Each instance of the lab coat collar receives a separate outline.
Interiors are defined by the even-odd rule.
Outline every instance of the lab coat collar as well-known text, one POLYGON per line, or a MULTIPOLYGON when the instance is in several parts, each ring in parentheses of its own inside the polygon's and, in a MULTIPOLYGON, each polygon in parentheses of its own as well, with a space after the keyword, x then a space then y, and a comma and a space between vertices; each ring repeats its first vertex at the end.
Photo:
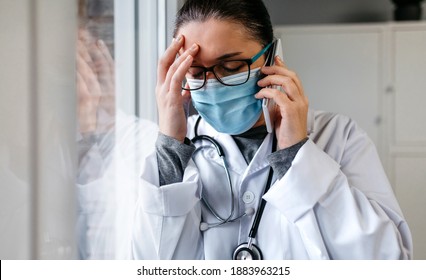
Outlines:
POLYGON ((314 132, 314 111, 310 109, 308 110, 307 121, 307 134, 308 136, 312 133, 314 132))
MULTIPOLYGON (((213 138, 220 143, 225 154, 227 163, 229 169, 238 174, 246 177, 265 168, 269 166, 266 156, 271 153, 272 147, 272 134, 268 134, 255 154, 252 160, 248 166, 243 156, 235 142, 233 138, 227 134, 219 133, 213 138)), ((222 165, 222 162, 217 153, 210 153, 211 159, 217 163, 222 165)))
MULTIPOLYGON (((202 119, 198 129, 198 135, 208 135, 214 138, 222 147, 226 156, 226 159, 229 170, 241 175, 245 172, 244 177, 256 172, 270 165, 269 164, 266 159, 266 157, 272 149, 272 134, 268 134, 256 153, 253 159, 248 166, 243 156, 231 135, 218 132, 215 129, 202 119)), ((307 119, 307 134, 310 135, 314 130, 314 111, 309 109, 307 119)), ((216 152, 211 150, 205 152, 204 156, 209 158, 219 165, 222 165, 222 161, 216 152)))
MULTIPOLYGON (((214 138, 221 134, 221 133, 215 130, 215 129, 202 119, 198 129, 198 134, 201 135, 208 135, 214 138)), ((308 135, 314 132, 314 125, 315 111, 310 109, 308 110, 307 119, 307 133, 308 135)), ((191 121, 190 122, 193 128, 195 125, 196 120, 198 119, 199 115, 196 115, 191 117, 191 121)), ((193 135, 190 137, 193 137, 195 133, 194 131, 190 131, 190 135, 193 135)))
MULTIPOLYGON (((226 157, 228 169, 240 175, 244 173, 244 177, 249 175, 262 169, 269 165, 266 159, 266 155, 270 154, 272 142, 272 134, 268 134, 255 154, 249 165, 248 165, 233 138, 231 135, 220 133, 215 130, 209 125, 207 123, 203 122, 198 131, 199 135, 205 134, 212 137, 221 145, 226 157)), ((216 152, 210 149, 206 149, 203 153, 205 157, 210 158, 214 162, 222 166, 222 161, 216 152)))
MULTIPOLYGON (((244 158, 240 152, 238 147, 233 139, 230 135, 218 132, 203 119, 201 119, 197 132, 198 135, 207 135, 211 137, 218 142, 221 146, 225 154, 228 169, 239 174, 243 173, 247 166, 244 158)), ((201 152, 205 158, 209 158, 212 162, 222 166, 223 163, 217 152, 213 149, 205 149, 203 148, 201 152)), ((195 127, 195 123, 199 116, 197 115, 191 121, 192 127, 195 127)), ((202 145, 206 145, 210 146, 211 144, 204 141, 202 145)), ((191 131, 191 137, 195 136, 195 131, 191 131)))

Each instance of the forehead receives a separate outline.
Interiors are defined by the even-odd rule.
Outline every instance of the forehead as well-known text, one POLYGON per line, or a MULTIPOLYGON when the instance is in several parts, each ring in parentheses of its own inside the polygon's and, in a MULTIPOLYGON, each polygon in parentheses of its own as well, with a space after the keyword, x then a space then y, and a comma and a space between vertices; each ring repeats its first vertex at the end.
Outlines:
POLYGON ((210 19, 208 21, 202 22, 195 21, 187 23, 180 28, 177 35, 183 35, 185 38, 185 45, 184 43, 183 51, 195 44, 199 45, 200 50, 196 57, 201 60, 207 60, 216 58, 228 53, 240 52, 243 54, 241 55, 252 54, 254 50, 261 49, 260 43, 252 39, 252 37, 244 27, 240 24, 231 21, 210 19))

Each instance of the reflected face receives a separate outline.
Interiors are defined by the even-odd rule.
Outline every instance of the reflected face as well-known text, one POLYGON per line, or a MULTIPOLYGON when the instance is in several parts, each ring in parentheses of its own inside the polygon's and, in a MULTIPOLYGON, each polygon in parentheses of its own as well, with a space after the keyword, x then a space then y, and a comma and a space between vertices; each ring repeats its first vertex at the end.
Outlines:
MULTIPOLYGON (((193 66, 197 66, 210 67, 227 60, 248 59, 254 56, 262 49, 262 45, 257 41, 252 38, 241 24, 224 20, 209 19, 205 22, 190 22, 182 26, 178 31, 176 35, 183 35, 185 38, 185 43, 183 47, 182 52, 191 47, 195 42, 199 47, 199 51, 194 58, 193 66)), ((265 58, 261 57, 251 65, 251 70, 260 67, 264 64, 265 58)), ((207 78, 214 78, 213 74, 209 72, 207 78)))

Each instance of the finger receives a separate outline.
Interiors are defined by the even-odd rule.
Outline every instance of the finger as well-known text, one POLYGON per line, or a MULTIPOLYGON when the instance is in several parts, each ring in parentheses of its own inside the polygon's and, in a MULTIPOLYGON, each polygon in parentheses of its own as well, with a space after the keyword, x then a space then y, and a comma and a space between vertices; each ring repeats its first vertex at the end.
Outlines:
POLYGON ((93 70, 89 65, 87 61, 81 56, 83 55, 78 54, 77 57, 77 73, 79 73, 84 81, 87 83, 89 83, 88 82, 94 74, 93 70))
POLYGON ((97 42, 97 46, 101 53, 107 66, 111 76, 115 75, 114 74, 114 61, 110 53, 108 48, 103 40, 98 40, 97 42))
POLYGON ((287 76, 291 78, 297 86, 298 87, 301 94, 304 94, 303 89, 301 82, 296 73, 288 69, 278 65, 273 65, 275 66, 263 67, 262 69, 262 73, 264 73, 266 75, 278 75, 287 76))
POLYGON ((101 97, 99 107, 101 108, 109 114, 113 115, 115 112, 115 86, 114 67, 114 63, 111 55, 108 48, 103 40, 99 39, 93 46, 93 54, 96 58, 96 61, 95 61, 98 84, 100 88, 101 97))
POLYGON ((186 83, 184 88, 188 90, 182 90, 182 93, 183 101, 189 103, 191 99, 191 92, 189 91, 189 87, 188 83, 186 83))
POLYGON ((254 96, 259 99, 265 98, 269 99, 273 99, 276 104, 280 107, 283 107, 291 101, 288 96, 277 89, 271 88, 263 88, 254 96))
POLYGON ((294 83, 296 84, 299 89, 300 94, 304 95, 304 92, 302 84, 299 78, 296 73, 286 68, 284 62, 277 57, 276 60, 279 60, 277 65, 263 67, 261 71, 266 75, 272 75, 279 74, 277 75, 287 76, 293 79, 294 83))
MULTIPOLYGON (((171 78, 170 79, 169 91, 173 93, 179 93, 183 90, 181 88, 182 86, 182 82, 188 70, 192 63, 193 59, 192 55, 187 55, 184 61, 181 62, 171 78)), ((168 74, 169 75, 170 71, 168 74)))
POLYGON ((87 46, 81 39, 79 39, 77 47, 78 55, 80 55, 89 65, 89 66, 93 67, 93 62, 91 56, 90 56, 88 51, 87 46))
MULTIPOLYGON (((182 90, 182 102, 183 104, 186 117, 187 119, 189 115, 189 114, 191 98, 191 94, 189 90, 182 90)), ((189 89, 189 87, 186 83, 185 88, 188 89, 189 89)))
POLYGON ((97 81, 97 85, 99 86, 102 91, 102 95, 106 96, 115 95, 114 81, 115 83, 114 76, 114 66, 112 58, 106 45, 103 40, 98 40, 96 43, 91 45, 90 52, 91 56, 94 60, 94 73, 96 76, 97 81))
POLYGON ((285 63, 278 54, 277 56, 274 57, 275 65, 281 66, 287 69, 288 69, 287 65, 285 63))
POLYGON ((93 41, 93 37, 92 36, 88 30, 89 29, 83 28, 79 28, 78 31, 78 39, 84 43, 85 44, 89 44, 93 41))
POLYGON ((299 93, 299 89, 292 78, 286 76, 276 75, 270 75, 258 81, 258 85, 261 87, 279 86, 283 88, 284 91, 292 101, 294 101, 300 98, 302 98, 303 95, 299 93))
POLYGON ((87 85, 84 80, 82 76, 78 71, 77 74, 77 93, 79 98, 81 98, 88 95, 89 93, 87 86, 87 85))
POLYGON ((77 61, 77 72, 81 77, 82 81, 86 84, 89 93, 93 95, 98 94, 99 94, 100 90, 100 88, 98 80, 96 75, 93 70, 83 58, 79 55, 78 54, 77 61))
POLYGON ((85 109, 89 106, 96 106, 100 96, 96 96, 93 91, 91 91, 87 84, 84 80, 83 76, 79 73, 77 71, 77 95, 80 105, 84 105, 85 109))
POLYGON ((297 86, 301 95, 304 96, 304 91, 302 83, 300 79, 297 74, 293 71, 289 70, 286 64, 281 58, 280 56, 276 56, 276 58, 275 58, 278 65, 281 65, 284 69, 288 70, 288 75, 293 79, 297 86))
POLYGON ((179 51, 182 47, 183 46, 184 38, 181 34, 175 40, 174 38, 172 44, 168 47, 163 55, 160 59, 158 63, 158 67, 157 74, 159 83, 163 83, 166 77, 169 68, 175 60, 177 55, 179 51))
MULTIPOLYGON (((199 48, 197 44, 194 44, 180 56, 176 59, 170 67, 167 73, 166 78, 164 82, 164 86, 168 88, 170 87, 171 79, 174 75, 177 70, 183 62, 187 60, 188 57, 191 57, 191 64, 193 59, 193 57, 197 52, 199 48)), ((190 66, 189 64, 185 69, 185 72, 181 79, 180 83, 182 83, 184 77, 190 66)), ((180 87, 182 86, 181 84, 180 87)))
POLYGON ((97 43, 94 43, 89 46, 88 50, 93 62, 94 62, 95 72, 98 73, 104 69, 107 65, 103 56, 100 49, 98 48, 97 43))
POLYGON ((190 91, 186 90, 183 90, 182 93, 182 95, 184 103, 189 103, 189 102, 191 99, 191 95, 190 91))
POLYGON ((102 40, 98 40, 99 43, 93 46, 92 55, 94 57, 95 61, 94 60, 95 66, 95 72, 98 76, 101 82, 104 83, 112 83, 112 82, 114 78, 114 73, 112 68, 111 70, 111 63, 108 59, 109 54, 108 55, 105 53, 109 53, 105 44, 104 44, 102 40))

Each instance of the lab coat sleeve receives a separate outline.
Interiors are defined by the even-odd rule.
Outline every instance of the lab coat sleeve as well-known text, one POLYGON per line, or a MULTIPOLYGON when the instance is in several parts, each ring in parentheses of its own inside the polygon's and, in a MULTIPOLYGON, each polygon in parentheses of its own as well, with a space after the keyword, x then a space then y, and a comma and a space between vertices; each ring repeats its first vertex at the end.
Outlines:
POLYGON ((145 161, 142 173, 135 218, 135 222, 132 245, 133 249, 133 257, 137 259, 203 259, 202 238, 199 228, 201 219, 200 196, 200 188, 198 171, 193 161, 191 160, 185 170, 182 182, 159 186, 159 181, 157 159, 155 151, 145 161))
POLYGON ((79 259, 111 259, 116 257, 114 250, 111 250, 114 239, 114 212, 112 206, 112 196, 114 188, 112 177, 115 158, 108 147, 114 146, 112 133, 101 135, 92 135, 84 137, 78 141, 79 159, 78 172, 76 177, 78 201, 77 216, 77 230, 79 259))
POLYGON ((136 198, 135 194, 140 175, 137 166, 140 160, 153 150, 158 128, 154 123, 126 115, 117 110, 115 126, 108 133, 87 138, 91 141, 82 142, 79 138, 79 149, 81 157, 77 177, 78 210, 77 215, 77 232, 80 258, 87 259, 131 259, 132 248, 131 243, 132 238, 136 198))
MULTIPOLYGON (((292 223, 298 228, 308 254, 311 259, 410 259, 412 255, 412 244, 411 235, 380 162, 374 145, 364 132, 352 126, 347 134, 347 139, 336 139, 343 142, 344 150, 339 158, 333 154, 334 158, 325 152, 320 147, 310 140, 300 149, 287 173, 279 181, 274 184, 264 198, 281 212, 292 223)), ((329 145, 342 145, 342 143, 331 143, 329 145)))

